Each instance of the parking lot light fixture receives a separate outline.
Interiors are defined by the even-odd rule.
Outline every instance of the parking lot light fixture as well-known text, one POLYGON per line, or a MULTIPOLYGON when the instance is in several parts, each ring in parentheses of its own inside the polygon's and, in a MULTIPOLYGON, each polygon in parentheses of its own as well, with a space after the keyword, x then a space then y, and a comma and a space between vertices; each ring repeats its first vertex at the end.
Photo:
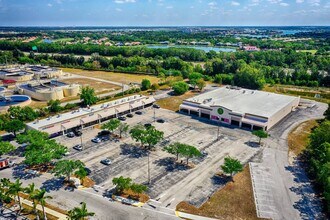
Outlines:
POLYGON ((82 137, 83 133, 82 133, 80 137, 82 150, 84 150, 82 137))

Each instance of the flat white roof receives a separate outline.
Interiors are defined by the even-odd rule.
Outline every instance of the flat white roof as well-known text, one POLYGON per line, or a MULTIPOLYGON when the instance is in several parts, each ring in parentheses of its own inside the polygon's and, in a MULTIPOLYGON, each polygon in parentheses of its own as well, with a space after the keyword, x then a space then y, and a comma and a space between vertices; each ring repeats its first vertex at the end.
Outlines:
POLYGON ((28 123, 27 124, 28 127, 38 130, 42 128, 48 127, 52 127, 56 124, 63 124, 64 127, 66 123, 73 122, 72 119, 79 119, 78 123, 81 118, 83 120, 91 117, 95 114, 100 114, 102 117, 102 112, 109 111, 106 109, 111 109, 118 108, 119 109, 121 105, 126 104, 133 104, 141 101, 147 104, 154 102, 155 100, 151 95, 151 97, 136 95, 127 97, 98 105, 91 106, 90 108, 81 108, 78 110, 72 111, 54 116, 47 118, 28 123))
POLYGON ((205 107, 220 106, 231 110, 235 113, 244 114, 248 113, 249 114, 260 116, 268 118, 270 117, 283 108, 300 97, 289 96, 261 91, 245 89, 242 88, 238 89, 234 89, 227 87, 222 87, 212 91, 201 94, 191 98, 184 100, 186 101, 195 103, 205 107))

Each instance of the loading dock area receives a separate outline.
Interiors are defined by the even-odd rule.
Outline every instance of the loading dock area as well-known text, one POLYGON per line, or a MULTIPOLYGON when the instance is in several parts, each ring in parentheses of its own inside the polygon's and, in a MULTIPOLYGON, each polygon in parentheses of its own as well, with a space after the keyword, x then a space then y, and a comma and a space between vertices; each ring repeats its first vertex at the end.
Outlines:
POLYGON ((235 126, 250 130, 268 130, 290 113, 298 107, 300 101, 300 97, 296 97, 260 91, 246 89, 235 87, 223 87, 204 93, 194 97, 184 100, 180 107, 180 112, 189 115, 204 118, 223 124, 235 126))

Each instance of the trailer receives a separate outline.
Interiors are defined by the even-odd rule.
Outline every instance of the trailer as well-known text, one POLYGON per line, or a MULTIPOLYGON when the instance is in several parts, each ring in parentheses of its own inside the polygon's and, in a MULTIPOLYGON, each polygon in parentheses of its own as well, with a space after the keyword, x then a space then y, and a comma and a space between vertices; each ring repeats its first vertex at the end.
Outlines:
POLYGON ((8 159, 0 159, 0 169, 3 169, 14 166, 15 164, 15 162, 8 159))

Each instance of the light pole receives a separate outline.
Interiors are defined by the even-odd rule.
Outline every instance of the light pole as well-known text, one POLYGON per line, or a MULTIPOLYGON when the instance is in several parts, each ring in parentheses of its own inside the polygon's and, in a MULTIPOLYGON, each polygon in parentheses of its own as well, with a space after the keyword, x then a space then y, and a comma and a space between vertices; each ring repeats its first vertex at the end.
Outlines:
POLYGON ((83 134, 81 130, 81 136, 80 137, 82 150, 84 150, 82 136, 83 134))
POLYGON ((155 110, 155 108, 153 106, 154 112, 154 123, 156 121, 155 110))
MULTIPOLYGON (((217 133, 217 140, 219 140, 220 128, 220 120, 218 120, 218 124, 217 133)), ((219 119, 220 119, 220 118, 219 117, 219 119)))
POLYGON ((148 185, 150 185, 150 153, 148 150, 148 185))

